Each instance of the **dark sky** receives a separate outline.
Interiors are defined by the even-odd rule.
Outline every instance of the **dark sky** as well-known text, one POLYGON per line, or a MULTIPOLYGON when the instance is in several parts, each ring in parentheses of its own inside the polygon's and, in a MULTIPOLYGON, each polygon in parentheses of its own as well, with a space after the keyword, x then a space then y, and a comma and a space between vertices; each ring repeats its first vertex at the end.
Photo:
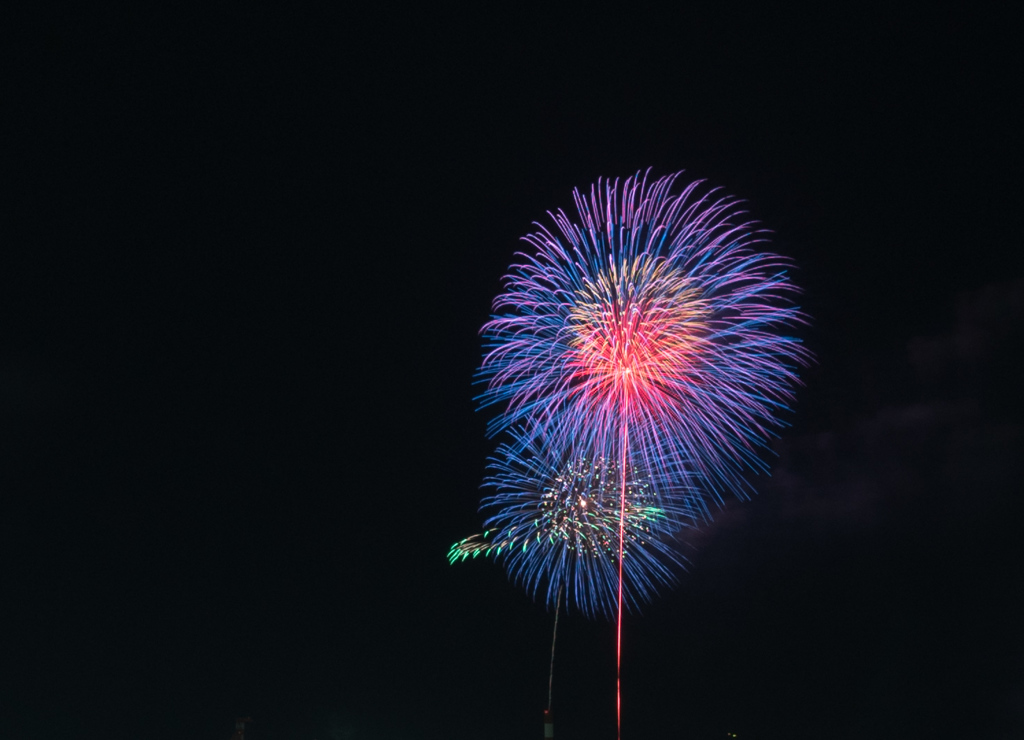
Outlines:
MULTIPOLYGON (((252 715, 251 740, 412 740, 541 737, 552 617, 487 561, 448 566, 448 546, 479 528, 478 489, 492 444, 472 400, 482 324, 523 233, 598 177, 684 170, 746 200, 750 212, 774 233, 773 248, 797 261, 814 364, 754 502, 732 505, 683 545, 691 564, 677 587, 624 624, 624 738, 1007 738, 1024 736, 1022 413, 1018 349, 1024 336, 1019 23, 1010 15, 900 12, 666 11, 489 9, 474 16, 393 9, 354 14, 291 9, 275 16, 243 6, 228 14, 113 10, 36 14, 8 22, 0 223, 0 738, 228 739, 236 716, 252 715)), ((614 627, 571 615, 561 623, 554 691, 558 738, 614 738, 614 627)))

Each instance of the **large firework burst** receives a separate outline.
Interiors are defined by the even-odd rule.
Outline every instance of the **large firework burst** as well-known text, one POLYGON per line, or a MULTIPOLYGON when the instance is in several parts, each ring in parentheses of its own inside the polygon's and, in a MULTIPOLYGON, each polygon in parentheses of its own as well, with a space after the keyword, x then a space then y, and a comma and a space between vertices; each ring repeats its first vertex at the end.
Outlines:
POLYGON ((797 368, 807 356, 799 341, 786 332, 801 316, 791 300, 795 290, 787 275, 788 261, 771 253, 753 251, 764 235, 743 220, 736 201, 713 190, 699 194, 699 183, 688 184, 678 195, 671 192, 679 174, 654 180, 641 173, 624 181, 599 181, 587 195, 574 191, 578 221, 559 211, 551 215, 555 228, 543 227, 523 239, 535 248, 505 277, 506 289, 495 301, 495 316, 483 327, 487 351, 479 376, 488 386, 480 397, 481 405, 507 404, 488 430, 493 434, 525 421, 542 430, 547 442, 563 449, 576 444, 599 452, 617 445, 642 458, 646 469, 694 476, 684 488, 700 486, 705 495, 718 500, 725 491, 746 496, 744 469, 765 470, 760 454, 792 397, 797 368))

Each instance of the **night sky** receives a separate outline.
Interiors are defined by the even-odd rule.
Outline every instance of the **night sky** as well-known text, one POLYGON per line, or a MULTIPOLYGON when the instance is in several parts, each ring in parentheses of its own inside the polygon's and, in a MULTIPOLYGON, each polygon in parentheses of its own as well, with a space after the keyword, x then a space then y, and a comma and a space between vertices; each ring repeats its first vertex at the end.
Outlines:
MULTIPOLYGON (((812 738, 1024 738, 1024 498, 1024 411, 1019 372, 1024 325, 1020 25, 1010 13, 871 12, 691 11, 674 11, 488 9, 471 16, 425 9, 194 13, 146 10, 42 11, 6 22, 0 280, 0 737, 228 740, 236 717, 251 716, 250 740, 408 740, 541 738, 553 615, 484 560, 448 565, 450 544, 480 530, 479 487, 493 445, 473 401, 483 325, 522 235, 598 177, 685 171, 745 200, 751 215, 774 232, 772 249, 793 259, 810 323, 802 335, 815 356, 754 501, 730 504, 680 545, 691 565, 678 584, 623 626, 623 736, 626 740, 812 738)), ((614 624, 570 614, 560 622, 553 693, 558 739, 615 738, 614 624)))

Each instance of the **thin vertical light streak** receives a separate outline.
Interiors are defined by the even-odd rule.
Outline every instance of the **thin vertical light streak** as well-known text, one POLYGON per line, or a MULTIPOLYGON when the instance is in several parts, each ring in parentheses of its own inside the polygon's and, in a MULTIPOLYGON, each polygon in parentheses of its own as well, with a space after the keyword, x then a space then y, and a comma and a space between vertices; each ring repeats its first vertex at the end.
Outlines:
POLYGON ((550 665, 549 678, 549 695, 548 712, 552 712, 553 682, 553 674, 555 655, 555 647, 557 636, 557 632, 559 613, 559 605, 562 594, 562 586, 560 586, 556 598, 556 605, 553 634, 550 665))
MULTIPOLYGON (((619 534, 619 565, 618 588, 617 621, 617 643, 616 647, 617 663, 617 738, 621 740, 621 659, 623 604, 622 594, 623 588, 624 534, 626 491, 626 470, 628 451, 628 444, 627 415, 624 408, 621 423, 621 459, 620 470, 621 480, 619 534)), ((628 397, 623 396, 623 407, 628 404, 628 397)))

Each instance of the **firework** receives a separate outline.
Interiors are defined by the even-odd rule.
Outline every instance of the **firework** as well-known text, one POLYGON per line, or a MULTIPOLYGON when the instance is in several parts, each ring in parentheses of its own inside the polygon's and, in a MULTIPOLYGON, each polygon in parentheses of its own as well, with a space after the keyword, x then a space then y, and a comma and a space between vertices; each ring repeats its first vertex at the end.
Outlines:
POLYGON ((736 201, 692 182, 674 195, 677 174, 651 181, 642 172, 623 181, 598 181, 587 195, 574 191, 578 221, 561 211, 551 214, 553 228, 543 226, 523 239, 534 248, 506 275, 504 292, 494 301, 495 313, 483 329, 487 351, 478 378, 487 386, 479 398, 481 406, 501 405, 503 409, 489 426, 490 434, 525 428, 531 432, 500 449, 491 479, 500 491, 484 503, 499 507, 487 522, 495 530, 455 545, 450 558, 495 552, 519 581, 534 592, 546 581, 548 599, 561 585, 587 613, 614 611, 617 615, 617 716, 621 737, 621 655, 623 610, 669 580, 665 560, 672 561, 671 532, 688 516, 700 520, 729 492, 745 498, 749 490, 745 472, 767 469, 761 457, 788 406, 807 352, 787 331, 803 319, 793 303, 786 259, 755 250, 764 235, 744 219, 736 201))
POLYGON ((495 301, 495 314, 483 329, 487 350, 478 378, 488 386, 479 398, 482 406, 505 404, 488 429, 492 435, 526 421, 542 431, 548 443, 564 448, 574 444, 593 450, 626 449, 648 469, 688 476, 687 490, 700 486, 707 497, 720 501, 724 491, 747 496, 745 469, 765 470, 761 455, 790 400, 806 350, 785 331, 802 318, 790 299, 795 291, 787 276, 788 261, 771 253, 753 251, 764 235, 744 220, 735 200, 710 191, 699 195, 697 182, 672 195, 676 174, 651 182, 641 173, 624 181, 598 181, 587 197, 575 190, 578 222, 561 211, 551 214, 553 224, 523 238, 534 248, 505 278, 505 290, 495 301))
POLYGON ((560 455, 538 444, 539 434, 524 435, 514 444, 502 444, 490 462, 486 485, 497 491, 483 500, 481 509, 488 513, 483 534, 475 535, 453 545, 448 555, 451 562, 484 555, 503 561, 511 576, 536 597, 540 593, 549 604, 556 603, 560 590, 587 615, 615 615, 618 577, 620 516, 624 517, 622 559, 627 586, 624 595, 627 606, 635 609, 674 582, 674 573, 683 563, 675 535, 702 517, 693 507, 700 499, 679 490, 677 482, 649 474, 638 461, 629 458, 624 472, 617 454, 591 456, 575 450, 560 455), (625 484, 624 507, 622 480, 625 484))

